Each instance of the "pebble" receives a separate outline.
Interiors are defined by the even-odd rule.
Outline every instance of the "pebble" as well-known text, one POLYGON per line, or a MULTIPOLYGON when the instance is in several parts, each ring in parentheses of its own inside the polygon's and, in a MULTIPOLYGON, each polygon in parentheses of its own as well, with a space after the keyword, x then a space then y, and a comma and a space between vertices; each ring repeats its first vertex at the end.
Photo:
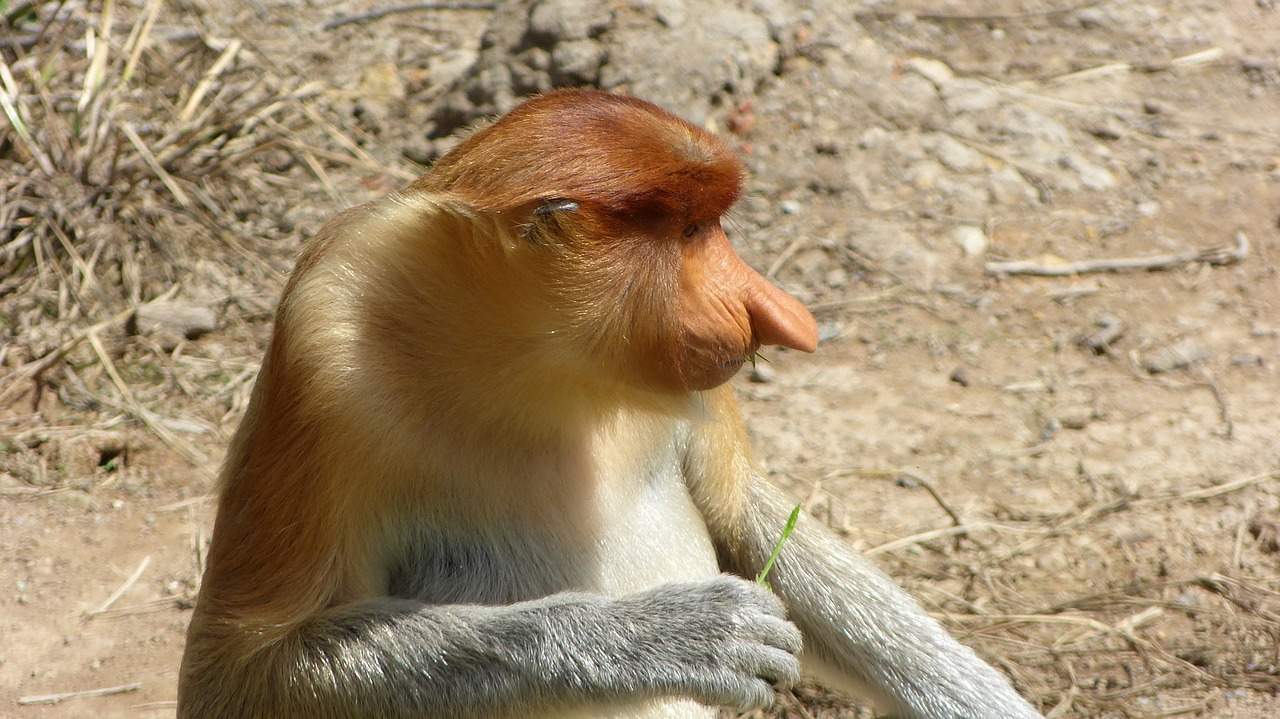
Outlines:
POLYGON ((839 337, 843 331, 843 327, 840 323, 832 321, 820 323, 818 327, 818 338, 820 343, 831 341, 839 337))
POLYGON ((173 350, 180 339, 195 340, 217 328, 216 314, 211 307, 191 303, 175 302, 153 302, 138 307, 132 320, 132 333, 152 337, 167 351, 173 350))
POLYGON ((953 230, 953 238, 967 257, 975 257, 984 254, 990 244, 986 234, 981 228, 970 225, 960 225, 953 230))
POLYGON ((948 110, 953 114, 976 113, 985 112, 994 108, 1000 104, 1000 98, 996 90, 978 80, 969 78, 957 78, 940 88, 941 94, 948 110))
POLYGON ((1142 365, 1150 374, 1158 374, 1184 368, 1208 359, 1211 354, 1208 346, 1197 340, 1188 338, 1158 350, 1142 361, 1142 365))
POLYGON ((935 59, 919 57, 914 57, 907 61, 906 68, 932 82, 935 86, 940 87, 951 81, 955 76, 951 68, 943 62, 935 59))
POLYGON ((776 371, 769 365, 761 361, 756 361, 751 370, 749 380, 754 383, 766 384, 772 382, 776 377, 776 371))
POLYGON ((1085 7, 1076 12, 1076 20, 1082 29, 1098 29, 1105 27, 1106 15, 1102 10, 1092 7, 1085 7))

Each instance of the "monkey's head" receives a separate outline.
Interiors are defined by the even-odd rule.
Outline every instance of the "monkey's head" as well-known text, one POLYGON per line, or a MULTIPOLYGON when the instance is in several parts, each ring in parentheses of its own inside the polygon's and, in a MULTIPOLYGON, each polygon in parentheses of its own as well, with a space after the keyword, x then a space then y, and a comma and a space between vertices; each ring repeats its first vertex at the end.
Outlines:
POLYGON ((558 320, 544 331, 576 342, 594 369, 616 367, 623 381, 666 393, 709 389, 729 379, 762 345, 777 345, 810 352, 817 346, 817 324, 803 305, 750 268, 731 248, 721 220, 740 195, 745 167, 722 140, 645 101, 586 90, 560 90, 530 99, 444 156, 417 186, 457 197, 478 211, 498 218, 510 229, 516 248, 506 254, 507 261, 528 265, 541 288, 528 288, 552 299, 558 320))

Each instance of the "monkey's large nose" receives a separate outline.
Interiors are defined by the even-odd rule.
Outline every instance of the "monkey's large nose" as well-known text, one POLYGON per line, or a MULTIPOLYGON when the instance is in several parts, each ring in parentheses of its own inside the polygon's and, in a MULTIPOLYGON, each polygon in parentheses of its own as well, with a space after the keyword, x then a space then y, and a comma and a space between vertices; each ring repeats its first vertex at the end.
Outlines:
POLYGON ((818 329, 815 319, 800 301, 773 285, 765 278, 757 274, 757 280, 747 295, 745 303, 751 318, 752 329, 758 342, 762 345, 776 345, 807 352, 815 351, 818 344, 818 329))

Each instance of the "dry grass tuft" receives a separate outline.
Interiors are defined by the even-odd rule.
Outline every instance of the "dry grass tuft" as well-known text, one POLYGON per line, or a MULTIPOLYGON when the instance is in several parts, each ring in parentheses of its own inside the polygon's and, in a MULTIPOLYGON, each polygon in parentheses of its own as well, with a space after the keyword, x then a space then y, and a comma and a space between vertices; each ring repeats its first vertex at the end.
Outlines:
MULTIPOLYGON (((204 471, 209 469, 208 457, 184 436, 219 425, 217 418, 175 420, 156 408, 172 395, 239 393, 253 373, 254 358, 192 358, 139 336, 130 321, 137 307, 157 299, 196 302, 219 313, 235 305, 235 320, 268 314, 299 238, 298 217, 283 196, 302 194, 317 151, 302 138, 316 124, 309 104, 320 92, 300 80, 276 78, 239 40, 219 40, 193 28, 165 24, 166 4, 158 0, 90 4, 66 1, 11 6, 0 23, 0 321, 0 406, 40 409, 45 392, 56 392, 62 406, 97 411, 96 425, 137 421, 204 471), (114 363, 128 355, 127 372, 149 375, 121 377, 114 363)), ((328 153, 353 161, 341 147, 328 153)))

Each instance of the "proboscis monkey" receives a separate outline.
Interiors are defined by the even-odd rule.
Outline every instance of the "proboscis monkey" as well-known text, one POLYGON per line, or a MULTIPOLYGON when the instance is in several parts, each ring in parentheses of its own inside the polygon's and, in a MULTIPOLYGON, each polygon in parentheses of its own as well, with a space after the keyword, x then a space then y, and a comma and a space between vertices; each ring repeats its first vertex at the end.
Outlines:
POLYGON ((750 269, 731 249, 720 220, 740 194, 744 166, 719 139, 641 100, 573 89, 536 97, 462 143, 409 188, 339 215, 308 244, 286 289, 248 412, 230 448, 206 570, 181 672, 178 715, 184 719, 408 717, 710 717, 720 704, 744 710, 770 704, 773 687, 796 681, 803 663, 834 685, 870 697, 895 716, 938 719, 1027 719, 1040 716, 1004 678, 951 637, 893 582, 814 521, 802 518, 770 575, 771 591, 749 580, 764 564, 787 518, 788 504, 753 464, 739 412, 726 381, 762 344, 814 351, 817 326, 803 306, 750 269))

